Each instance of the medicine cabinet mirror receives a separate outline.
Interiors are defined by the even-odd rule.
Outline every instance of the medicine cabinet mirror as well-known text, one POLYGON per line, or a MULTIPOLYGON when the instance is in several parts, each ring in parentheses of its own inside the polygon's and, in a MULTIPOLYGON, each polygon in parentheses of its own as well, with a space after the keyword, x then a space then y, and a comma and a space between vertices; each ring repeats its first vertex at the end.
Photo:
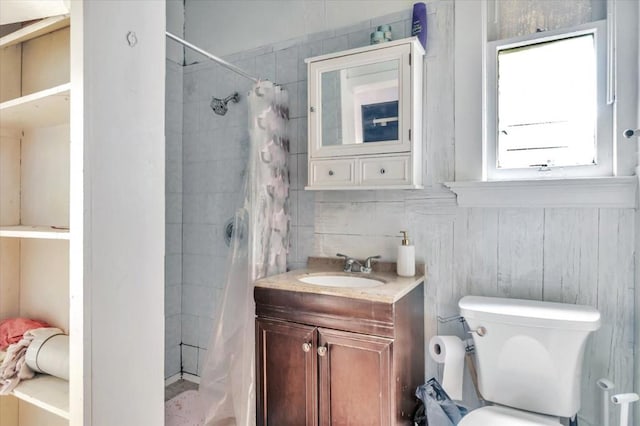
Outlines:
POLYGON ((307 59, 308 66, 309 122, 309 184, 306 189, 360 189, 383 188, 421 188, 422 166, 421 132, 423 64, 424 49, 415 38, 400 40, 307 59))

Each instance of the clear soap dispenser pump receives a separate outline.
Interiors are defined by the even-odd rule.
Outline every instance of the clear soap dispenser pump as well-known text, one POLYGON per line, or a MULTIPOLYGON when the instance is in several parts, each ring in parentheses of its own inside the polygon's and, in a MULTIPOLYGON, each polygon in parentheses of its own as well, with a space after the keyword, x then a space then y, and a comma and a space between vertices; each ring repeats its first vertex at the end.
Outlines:
POLYGON ((404 277, 411 277, 415 276, 415 247, 409 243, 408 235, 408 231, 400 231, 403 235, 402 244, 398 247, 397 264, 397 275, 404 277))

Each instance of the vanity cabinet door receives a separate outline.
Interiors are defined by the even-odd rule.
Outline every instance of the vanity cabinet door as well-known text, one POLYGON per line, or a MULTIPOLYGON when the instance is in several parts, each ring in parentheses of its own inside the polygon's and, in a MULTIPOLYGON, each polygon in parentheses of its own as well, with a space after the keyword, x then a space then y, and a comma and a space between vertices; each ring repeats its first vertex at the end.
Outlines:
POLYGON ((256 325, 257 398, 257 424, 264 426, 317 426, 317 328, 289 322, 257 318, 256 325))
POLYGON ((391 425, 391 388, 391 367, 392 339, 326 329, 318 329, 319 399, 319 422, 320 426, 339 425, 391 425))

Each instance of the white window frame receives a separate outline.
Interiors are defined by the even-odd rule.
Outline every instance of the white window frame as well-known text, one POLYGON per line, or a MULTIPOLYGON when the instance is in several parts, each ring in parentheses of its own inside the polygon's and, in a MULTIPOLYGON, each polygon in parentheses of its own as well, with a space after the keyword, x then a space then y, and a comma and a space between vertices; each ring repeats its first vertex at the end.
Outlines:
POLYGON ((484 142, 484 99, 486 87, 484 83, 487 31, 487 0, 471 1, 456 0, 454 11, 454 75, 455 89, 454 93, 455 171, 454 181, 442 183, 457 195, 457 205, 464 207, 588 207, 633 208, 637 206, 637 195, 638 179, 634 174, 639 161, 635 143, 631 143, 622 136, 622 130, 637 126, 638 114, 638 36, 640 32, 638 19, 640 8, 637 2, 607 0, 607 31, 614 37, 609 37, 610 53, 608 69, 612 76, 610 95, 615 101, 613 108, 613 175, 589 178, 559 177, 513 180, 486 180, 486 152, 483 148, 484 142))
POLYGON ((485 172, 487 180, 512 180, 609 176, 613 176, 613 106, 607 103, 607 59, 606 20, 587 23, 567 29, 549 31, 487 43, 485 81, 486 86, 484 104, 484 128, 485 172), (571 38, 593 33, 596 51, 597 99, 596 154, 596 165, 534 167, 501 169, 497 167, 498 147, 498 55, 499 51, 525 46, 533 46, 537 44, 571 38))

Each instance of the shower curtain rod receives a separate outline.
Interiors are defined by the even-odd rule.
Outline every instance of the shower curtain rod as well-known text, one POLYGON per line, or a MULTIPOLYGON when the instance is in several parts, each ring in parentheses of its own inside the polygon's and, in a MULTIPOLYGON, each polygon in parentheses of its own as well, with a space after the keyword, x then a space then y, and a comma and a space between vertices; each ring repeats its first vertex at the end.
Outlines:
POLYGON ((167 31, 166 32, 166 36, 171 39, 185 46, 216 62, 230 70, 235 72, 244 77, 253 81, 257 83, 259 80, 238 67, 210 53, 167 31))

